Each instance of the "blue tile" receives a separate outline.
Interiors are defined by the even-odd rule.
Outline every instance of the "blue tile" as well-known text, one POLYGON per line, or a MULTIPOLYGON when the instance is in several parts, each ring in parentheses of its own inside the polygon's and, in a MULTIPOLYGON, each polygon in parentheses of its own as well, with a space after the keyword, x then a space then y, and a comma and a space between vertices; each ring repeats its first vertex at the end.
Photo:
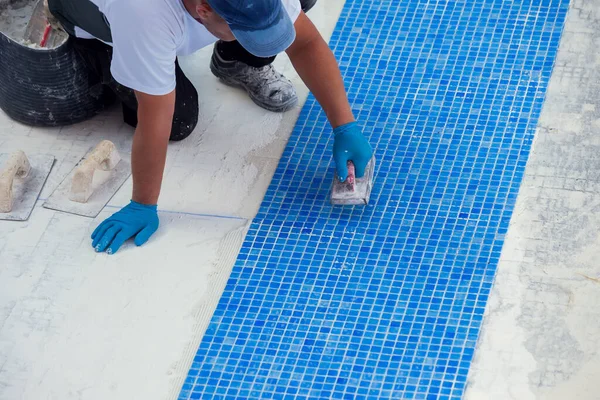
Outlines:
POLYGON ((305 104, 256 218, 250 227, 222 297, 196 355, 179 399, 241 398, 262 399, 459 399, 463 394, 482 319, 553 66, 568 5, 568 0, 503 0, 414 2, 407 0, 347 0, 330 42, 345 80, 354 113, 375 147, 377 161, 375 187, 367 207, 333 207, 327 202, 333 173, 331 153, 332 136, 325 115, 311 95, 305 104))

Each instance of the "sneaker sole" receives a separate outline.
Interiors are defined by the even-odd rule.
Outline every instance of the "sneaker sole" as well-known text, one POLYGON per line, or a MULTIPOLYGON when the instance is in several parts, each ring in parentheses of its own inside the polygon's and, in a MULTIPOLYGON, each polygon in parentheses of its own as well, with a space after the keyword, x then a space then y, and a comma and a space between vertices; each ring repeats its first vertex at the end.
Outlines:
POLYGON ((244 89, 255 104, 262 108, 272 112, 285 112, 290 110, 297 104, 298 100, 297 96, 296 96, 280 106, 273 106, 262 102, 254 96, 252 92, 248 89, 246 85, 231 78, 221 73, 214 64, 214 60, 211 60, 210 67, 211 71, 220 81, 229 86, 244 89))

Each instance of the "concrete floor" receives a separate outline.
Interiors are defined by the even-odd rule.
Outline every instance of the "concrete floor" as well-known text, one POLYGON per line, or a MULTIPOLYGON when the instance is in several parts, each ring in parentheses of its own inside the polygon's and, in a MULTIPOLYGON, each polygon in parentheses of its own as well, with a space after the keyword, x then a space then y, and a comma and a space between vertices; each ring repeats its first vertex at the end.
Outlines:
POLYGON ((600 398, 600 230, 600 57, 597 49, 600 44, 600 0, 574 0, 571 4, 558 56, 523 182, 507 236, 474 362, 471 367, 469 383, 465 398, 475 400, 583 399, 592 400, 600 398))

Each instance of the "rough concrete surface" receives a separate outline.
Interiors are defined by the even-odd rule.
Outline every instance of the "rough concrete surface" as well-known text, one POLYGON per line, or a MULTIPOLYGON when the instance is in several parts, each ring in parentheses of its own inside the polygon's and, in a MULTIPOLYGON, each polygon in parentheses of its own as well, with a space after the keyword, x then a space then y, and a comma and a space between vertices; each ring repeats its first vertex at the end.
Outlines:
POLYGON ((600 0, 575 0, 571 3, 564 34, 517 204, 507 236, 474 362, 471 369, 466 399, 515 400, 543 399, 554 400, 600 400, 600 74, 600 0))

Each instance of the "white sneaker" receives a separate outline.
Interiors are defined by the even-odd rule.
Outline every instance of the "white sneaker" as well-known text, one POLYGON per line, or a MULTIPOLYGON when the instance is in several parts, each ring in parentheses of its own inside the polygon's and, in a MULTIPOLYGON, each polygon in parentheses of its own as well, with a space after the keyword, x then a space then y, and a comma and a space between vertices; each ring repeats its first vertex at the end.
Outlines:
POLYGON ((275 112, 283 112, 292 108, 297 104, 298 100, 295 88, 291 82, 271 65, 260 68, 255 68, 238 61, 226 61, 221 58, 215 48, 210 65, 212 73, 224 83, 231 86, 240 87, 246 90, 252 100, 261 107, 267 110, 275 112))

